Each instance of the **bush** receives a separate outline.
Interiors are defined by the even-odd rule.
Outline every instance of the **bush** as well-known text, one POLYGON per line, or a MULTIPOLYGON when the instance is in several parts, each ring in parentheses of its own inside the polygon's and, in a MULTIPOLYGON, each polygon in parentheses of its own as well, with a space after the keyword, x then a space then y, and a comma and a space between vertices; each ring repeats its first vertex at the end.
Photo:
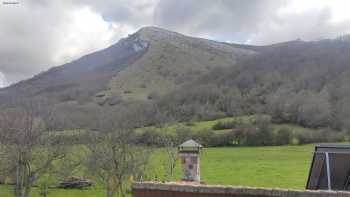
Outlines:
POLYGON ((222 122, 221 121, 217 122, 217 123, 213 125, 212 129, 215 130, 219 130, 232 129, 236 127, 237 123, 234 121, 228 121, 222 122))
POLYGON ((266 146, 273 145, 274 143, 274 135, 273 130, 271 126, 271 116, 262 115, 256 117, 255 125, 249 126, 246 130, 246 145, 255 146, 266 146))
POLYGON ((323 142, 341 142, 345 140, 345 133, 337 132, 333 130, 326 128, 328 129, 322 129, 314 131, 300 133, 296 136, 300 144, 318 143, 323 142))
POLYGON ((245 145, 246 137, 246 130, 241 128, 237 130, 232 130, 230 133, 232 137, 232 144, 235 145, 245 145))
POLYGON ((192 131, 188 128, 184 127, 180 127, 176 129, 176 138, 177 144, 180 144, 192 138, 192 131))
POLYGON ((274 145, 284 145, 291 144, 293 138, 293 134, 291 130, 287 128, 282 128, 278 130, 275 134, 275 140, 274 145))
POLYGON ((210 146, 214 146, 216 139, 216 134, 211 130, 203 130, 196 133, 192 136, 194 140, 198 141, 201 145, 208 147, 210 146))
POLYGON ((194 139, 206 147, 213 147, 228 146, 232 146, 235 139, 235 136, 232 134, 235 132, 227 132, 220 134, 216 133, 212 130, 203 130, 199 132, 198 132, 193 135, 193 139, 194 139))
POLYGON ((130 90, 124 90, 124 94, 131 94, 133 92, 130 90))
POLYGON ((156 99, 158 99, 160 96, 158 92, 152 91, 147 97, 147 99, 151 100, 156 99))
POLYGON ((222 134, 218 134, 219 138, 218 142, 219 144, 219 146, 235 146, 237 145, 236 136, 236 132, 233 130, 229 131, 231 132, 226 132, 222 134))
POLYGON ((273 129, 271 126, 271 118, 268 116, 257 116, 257 117, 253 124, 241 124, 240 123, 239 128, 236 129, 232 135, 234 140, 235 144, 239 145, 248 146, 265 146, 274 145, 275 138, 274 134, 273 129))
POLYGON ((137 140, 136 140, 138 144, 143 144, 148 146, 152 145, 161 146, 159 139, 161 138, 161 134, 155 130, 149 129, 146 130, 137 136, 137 140))

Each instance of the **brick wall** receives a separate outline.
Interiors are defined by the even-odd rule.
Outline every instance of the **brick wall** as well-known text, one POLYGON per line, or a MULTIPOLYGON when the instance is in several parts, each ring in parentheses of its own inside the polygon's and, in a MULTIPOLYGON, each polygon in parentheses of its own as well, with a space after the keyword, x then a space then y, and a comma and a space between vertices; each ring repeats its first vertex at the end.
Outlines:
POLYGON ((132 187, 132 191, 133 197, 350 197, 350 192, 323 191, 307 190, 296 190, 278 189, 262 188, 242 187, 224 186, 202 185, 189 185, 178 183, 168 183, 146 182, 140 183, 134 183, 132 187))

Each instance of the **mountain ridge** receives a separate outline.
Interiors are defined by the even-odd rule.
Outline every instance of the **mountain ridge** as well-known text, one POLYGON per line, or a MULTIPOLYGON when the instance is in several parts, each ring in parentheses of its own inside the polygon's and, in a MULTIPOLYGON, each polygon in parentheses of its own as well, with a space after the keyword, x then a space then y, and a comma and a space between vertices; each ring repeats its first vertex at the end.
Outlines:
MULTIPOLYGON (((14 98, 46 98, 55 102, 78 105, 92 105, 108 107, 127 102, 151 101, 175 91, 180 90, 187 84, 191 84, 202 77, 208 75, 215 75, 216 69, 231 68, 238 71, 252 63, 246 60, 264 57, 264 61, 268 62, 272 59, 271 65, 276 64, 275 60, 292 74, 297 72, 292 67, 297 67, 302 58, 316 62, 322 57, 330 56, 335 57, 339 56, 338 61, 346 61, 345 57, 336 54, 350 46, 347 39, 327 40, 308 42, 297 40, 270 45, 262 46, 232 44, 188 36, 175 32, 156 27, 144 27, 122 39, 116 43, 102 50, 84 56, 61 66, 54 67, 31 78, 0 90, 0 105, 6 104, 14 98), (295 57, 289 62, 285 64, 286 57, 295 57)), ((261 69, 263 64, 253 61, 255 69, 261 69)), ((270 66, 265 64, 266 69, 270 66)))
POLYGON ((83 56, 78 59, 62 65, 54 67, 29 79, 21 81, 6 88, 0 89, 0 102, 10 98, 6 95, 20 95, 24 97, 46 97, 60 101, 87 100, 91 100, 96 103, 103 105, 106 101, 117 97, 126 100, 148 100, 151 94, 162 94, 174 89, 180 81, 187 80, 194 76, 189 77, 188 73, 204 72, 212 65, 207 65, 209 60, 206 56, 211 55, 212 61, 218 55, 221 59, 213 61, 216 66, 229 66, 235 59, 253 52, 236 46, 231 46, 218 42, 186 36, 181 34, 156 27, 144 27, 125 38, 120 39, 117 43, 110 46, 102 50, 83 56), (168 80, 168 76, 163 77, 176 69, 173 75, 182 75, 175 79, 168 80), (137 76, 141 78, 135 82, 129 79, 137 76), (93 80, 97 84, 92 84, 93 80), (95 94, 100 95, 95 98, 95 94), (146 58, 142 58, 146 54, 146 58), (152 74, 144 74, 148 72, 152 74), (86 87, 86 83, 90 84, 86 87))
POLYGON ((349 63, 350 39, 332 39, 308 42, 297 40, 265 46, 242 45, 225 43, 192 37, 154 27, 145 27, 123 39, 117 43, 101 51, 93 53, 59 67, 53 68, 30 79, 0 90, 0 107, 9 107, 17 99, 29 100, 36 99, 47 99, 72 123, 93 123, 91 115, 104 115, 110 110, 119 110, 124 108, 128 111, 135 112, 133 116, 139 127, 158 124, 166 119, 177 121, 210 120, 222 117, 261 114, 268 114, 275 123, 293 123, 311 128, 328 127, 341 131, 345 129, 350 130, 350 124, 347 118, 350 113, 350 68, 349 63))

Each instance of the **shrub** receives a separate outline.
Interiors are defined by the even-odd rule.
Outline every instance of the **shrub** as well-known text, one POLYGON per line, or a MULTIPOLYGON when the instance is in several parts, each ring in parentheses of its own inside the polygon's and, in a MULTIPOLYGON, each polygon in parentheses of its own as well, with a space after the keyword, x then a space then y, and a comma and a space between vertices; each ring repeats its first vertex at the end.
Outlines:
POLYGON ((222 122, 221 121, 217 122, 217 123, 213 125, 212 129, 215 130, 219 130, 232 129, 236 127, 237 123, 234 121, 228 121, 222 122))
POLYGON ((185 127, 180 127, 176 129, 176 138, 177 144, 180 144, 187 140, 191 139, 192 137, 192 133, 190 129, 185 127))
POLYGON ((161 134, 160 133, 156 131, 151 129, 148 129, 146 130, 137 136, 137 143, 146 145, 150 146, 151 145, 161 146, 159 139, 161 138, 161 134))
POLYGON ((292 143, 293 135, 291 130, 287 128, 282 128, 278 130, 275 134, 274 146, 275 145, 286 145, 292 143))
POLYGON ((233 130, 230 132, 232 136, 232 144, 235 145, 245 145, 246 139, 246 130, 241 128, 240 129, 234 130, 233 130))
POLYGON ((188 126, 194 126, 196 124, 194 122, 190 121, 188 122, 186 122, 185 125, 188 126))
POLYGON ((266 146, 273 145, 274 143, 274 135, 273 130, 271 126, 271 116, 261 115, 257 116, 255 121, 255 125, 248 126, 246 129, 246 134, 245 132, 246 138, 246 145, 255 146, 266 146))
POLYGON ((193 137, 193 139, 197 140, 198 142, 207 147, 211 147, 228 146, 232 146, 234 141, 235 137, 233 134, 233 132, 217 133, 216 134, 213 130, 207 129, 209 130, 203 130, 194 134, 193 137))
POLYGON ((210 146, 214 146, 216 139, 216 134, 211 130, 203 130, 198 132, 193 135, 193 139, 197 141, 204 146, 208 147, 210 146))
POLYGON ((273 145, 273 133, 272 129, 268 128, 269 127, 264 128, 260 128, 252 126, 248 128, 247 129, 245 133, 246 136, 244 145, 253 146, 266 146, 273 145))
POLYGON ((158 99, 160 97, 158 92, 152 91, 147 97, 147 99, 151 100, 154 99, 158 99))
POLYGON ((308 132, 302 132, 297 135, 297 138, 300 144, 318 143, 321 142, 341 142, 345 140, 345 133, 337 132, 327 128, 322 129, 308 132))
POLYGON ((233 146, 237 145, 236 142, 237 142, 236 139, 236 132, 233 130, 229 131, 231 132, 226 132, 222 134, 218 134, 219 141, 218 139, 219 146, 233 146))

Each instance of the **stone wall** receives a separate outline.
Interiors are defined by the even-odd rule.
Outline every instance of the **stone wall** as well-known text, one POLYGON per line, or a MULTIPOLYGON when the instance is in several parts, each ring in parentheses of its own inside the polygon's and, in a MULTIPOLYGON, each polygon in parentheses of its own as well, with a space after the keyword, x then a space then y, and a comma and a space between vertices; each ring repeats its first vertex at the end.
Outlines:
POLYGON ((133 197, 350 197, 350 192, 332 191, 301 190, 274 189, 268 188, 237 187, 233 186, 225 186, 205 185, 193 184, 191 185, 183 183, 168 183, 146 182, 140 183, 133 183, 132 189, 133 197))

